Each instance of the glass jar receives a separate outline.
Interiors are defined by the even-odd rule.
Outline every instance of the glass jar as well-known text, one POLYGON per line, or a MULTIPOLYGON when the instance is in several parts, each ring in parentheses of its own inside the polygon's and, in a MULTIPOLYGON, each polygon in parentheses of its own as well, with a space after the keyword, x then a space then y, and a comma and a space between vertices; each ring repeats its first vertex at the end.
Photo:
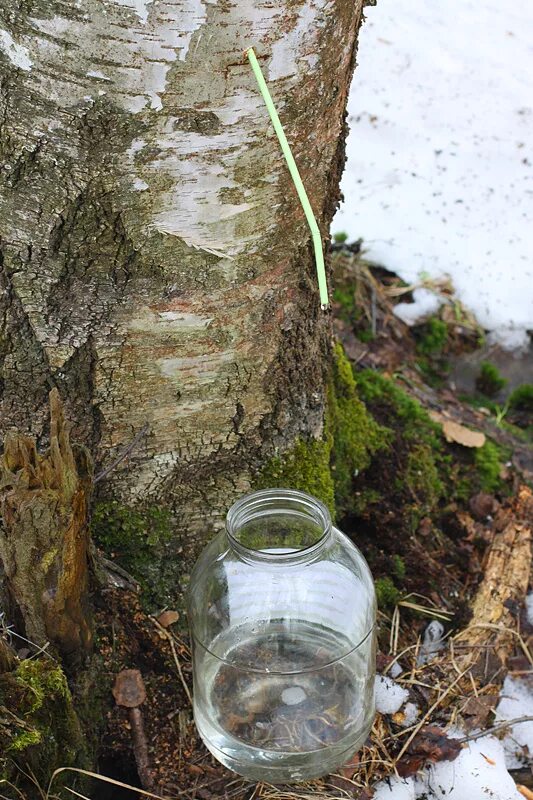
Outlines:
POLYGON ((375 635, 376 602, 372 575, 359 549, 333 525, 328 510, 319 500, 296 490, 271 489, 244 496, 232 506, 227 516, 226 528, 204 549, 192 573, 189 594, 189 616, 193 646, 195 723, 207 747, 225 766, 253 780, 280 783, 299 781, 326 774, 348 761, 367 739, 374 717, 375 635))

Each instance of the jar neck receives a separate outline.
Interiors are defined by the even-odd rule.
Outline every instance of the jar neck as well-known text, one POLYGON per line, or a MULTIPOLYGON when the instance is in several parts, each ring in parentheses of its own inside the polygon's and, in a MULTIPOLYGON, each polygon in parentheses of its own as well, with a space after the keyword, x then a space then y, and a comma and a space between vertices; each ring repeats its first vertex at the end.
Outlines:
POLYGON ((252 493, 241 498, 230 508, 226 520, 226 531, 230 547, 243 559, 249 562, 259 561, 274 564, 299 563, 314 560, 331 539, 332 521, 327 507, 317 499, 302 492, 286 489, 269 489, 252 493))

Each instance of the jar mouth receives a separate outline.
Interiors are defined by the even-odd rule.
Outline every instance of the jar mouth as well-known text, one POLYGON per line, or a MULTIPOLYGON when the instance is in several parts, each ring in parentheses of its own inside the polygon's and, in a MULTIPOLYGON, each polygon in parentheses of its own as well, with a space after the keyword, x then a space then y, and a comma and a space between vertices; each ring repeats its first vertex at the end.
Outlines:
POLYGON ((243 496, 229 509, 226 520, 226 531, 231 544, 240 554, 264 560, 285 561, 314 554, 321 547, 331 532, 332 523, 330 514, 326 506, 319 500, 303 492, 289 489, 267 489, 243 496))

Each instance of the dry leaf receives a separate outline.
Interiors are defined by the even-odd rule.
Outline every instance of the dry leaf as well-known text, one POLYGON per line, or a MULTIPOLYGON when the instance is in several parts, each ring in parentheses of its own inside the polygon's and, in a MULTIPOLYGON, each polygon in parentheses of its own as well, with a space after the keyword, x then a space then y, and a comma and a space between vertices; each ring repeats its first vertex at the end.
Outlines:
POLYGON ((485 443, 486 439, 485 434, 471 430, 460 424, 447 419, 442 426, 443 433, 447 441, 457 443, 463 446, 471 448, 481 448, 485 443))
POLYGON ((482 728, 486 725, 489 716, 494 708, 497 704, 499 699, 499 695, 486 695, 479 697, 471 696, 467 701, 463 709, 463 714, 468 718, 465 723, 467 731, 482 728))
POLYGON ((487 763, 494 766, 496 765, 496 762, 494 760, 482 753, 480 753, 487 763))
POLYGON ((172 610, 166 610, 159 615, 157 619, 158 622, 162 627, 167 628, 179 620, 180 616, 179 612, 172 610))
POLYGON ((458 740, 448 738, 444 731, 437 726, 429 725, 421 729, 411 744, 406 754, 396 765, 398 773, 401 777, 407 777, 416 773, 426 761, 436 762, 445 760, 452 761, 456 759, 462 748, 458 740))

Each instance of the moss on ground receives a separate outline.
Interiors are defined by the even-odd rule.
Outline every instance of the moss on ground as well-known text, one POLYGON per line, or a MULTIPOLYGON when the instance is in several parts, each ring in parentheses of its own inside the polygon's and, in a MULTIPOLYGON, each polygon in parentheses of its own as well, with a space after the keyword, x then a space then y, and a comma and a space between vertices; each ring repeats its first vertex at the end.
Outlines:
POLYGON ((505 451, 495 443, 488 439, 483 446, 475 450, 474 461, 477 475, 476 482, 481 490, 487 492, 493 492, 503 488, 504 484, 500 476, 503 462, 505 458, 505 451))
POLYGON ((488 361, 481 362, 480 372, 476 379, 476 387, 479 392, 488 397, 493 397, 506 386, 507 380, 502 377, 497 367, 488 361))
POLYGON ((523 384, 515 389, 511 394, 508 401, 510 407, 516 409, 523 411, 533 412, 533 384, 523 384))
POLYGON ((419 354, 426 356, 433 356, 442 352, 448 343, 448 327, 446 323, 438 318, 433 317, 418 328, 418 333, 416 349, 419 354))
POLYGON ((13 781, 20 780, 22 774, 17 767, 22 768, 27 774, 31 771, 40 787, 46 787, 54 771, 61 767, 75 766, 88 768, 88 760, 84 740, 64 673, 55 662, 47 658, 22 661, 15 671, 0 675, 0 706, 7 710, 0 720, 0 776, 13 781))
POLYGON ((376 579, 375 586, 378 608, 383 611, 392 611, 397 604, 401 596, 401 592, 395 585, 392 579, 389 576, 376 579))
POLYGON ((423 516, 429 513, 436 507, 444 492, 444 484, 440 477, 440 473, 431 447, 424 443, 414 445, 408 454, 405 475, 405 483, 417 503, 419 512, 423 516))

